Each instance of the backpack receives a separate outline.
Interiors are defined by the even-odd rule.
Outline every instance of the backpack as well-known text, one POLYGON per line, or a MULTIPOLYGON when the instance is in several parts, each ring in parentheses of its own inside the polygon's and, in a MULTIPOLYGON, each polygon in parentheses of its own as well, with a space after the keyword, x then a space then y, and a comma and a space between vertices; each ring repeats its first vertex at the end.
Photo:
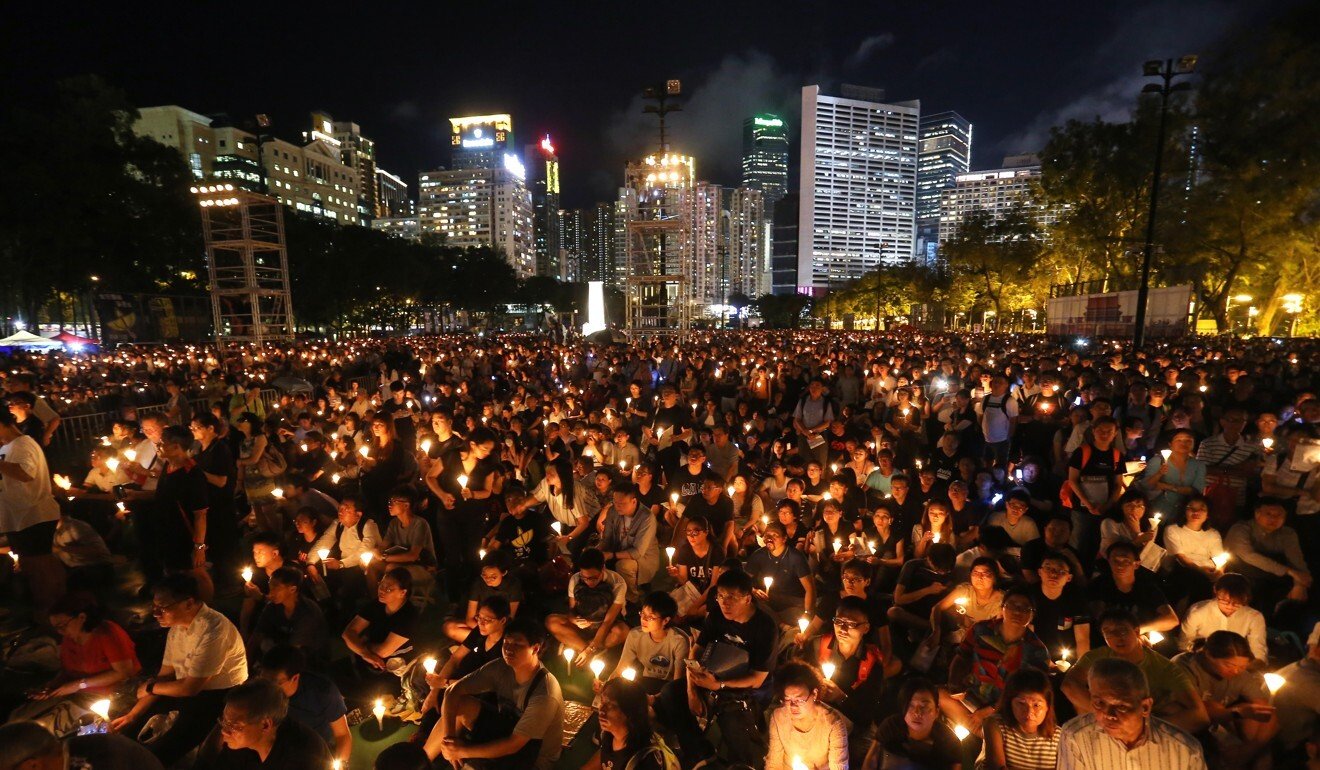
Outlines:
MULTIPOLYGON (((1075 507, 1075 501, 1072 494, 1070 485, 1064 484, 1060 490, 1060 500, 1065 507, 1071 508, 1075 507)), ((1081 466, 1084 470, 1091 459, 1094 449, 1091 443, 1087 441, 1080 446, 1081 456, 1081 466)), ((1117 468, 1120 461, 1120 453, 1116 446, 1111 449, 1114 466, 1117 468)))
POLYGON ((658 757, 664 770, 680 770, 681 766, 673 752, 666 745, 661 737, 655 735, 652 739, 652 744, 635 754, 627 763, 624 770, 634 770, 645 759, 649 757, 658 757))

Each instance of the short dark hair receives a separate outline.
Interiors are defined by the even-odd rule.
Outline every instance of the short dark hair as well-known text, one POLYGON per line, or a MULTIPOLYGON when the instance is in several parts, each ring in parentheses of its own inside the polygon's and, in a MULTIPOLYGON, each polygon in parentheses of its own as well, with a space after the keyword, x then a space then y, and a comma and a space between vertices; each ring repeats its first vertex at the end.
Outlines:
POLYGON ((387 577, 392 579, 398 584, 400 588, 408 593, 411 598, 413 580, 411 572, 405 567, 393 567, 385 572, 382 578, 387 577))
POLYGON ((1140 625, 1135 615, 1128 609, 1121 607, 1110 607, 1102 612, 1097 620, 1097 626, 1102 628, 1104 623, 1109 622, 1116 622, 1123 623, 1130 626, 1134 629, 1139 629, 1140 625))
MULTIPOLYGON (((839 600, 835 610, 835 616, 841 612, 845 612, 852 615, 859 615, 869 623, 871 622, 871 615, 870 610, 867 604, 867 600, 857 596, 845 596, 839 600)), ((832 622, 832 619, 822 618, 822 621, 827 623, 832 622)))
POLYGON ((286 565, 277 569, 270 575, 269 579, 272 583, 277 582, 285 586, 293 588, 296 590, 301 590, 303 585, 304 577, 302 570, 291 565, 286 565))
POLYGON ((290 678, 299 675, 305 671, 308 663, 306 655, 300 648, 286 644, 273 647, 263 655, 260 661, 260 670, 264 673, 281 673, 290 678))
POLYGON ((665 591, 652 591, 643 598, 642 606, 650 609, 658 615, 662 620, 671 621, 678 613, 678 606, 676 600, 665 591))
POLYGON ((1250 659, 1254 658, 1250 645, 1243 635, 1227 630, 1219 630, 1211 633, 1205 640, 1203 651, 1211 658, 1222 659, 1233 657, 1244 657, 1250 659))
POLYGON ((243 709, 250 721, 269 719, 278 724, 284 721, 288 711, 288 699, 276 684, 264 678, 252 678, 230 690, 225 697, 225 703, 243 709))
POLYGON ((516 635, 524 638, 532 646, 543 645, 545 638, 544 626, 525 613, 510 621, 504 632, 504 638, 516 635))
POLYGON ((898 693, 898 706, 900 714, 906 711, 911 700, 917 693, 924 692, 929 693, 938 704, 939 693, 937 688, 931 680, 918 676, 907 680, 900 687, 898 693))
POLYGON ((783 698, 786 688, 792 686, 800 687, 810 692, 818 690, 821 686, 822 678, 818 670, 801 661, 791 661, 779 667, 774 674, 774 679, 776 694, 779 698, 783 698))
POLYGON ((258 544, 270 546, 282 550, 282 545, 281 538, 274 533, 266 531, 262 531, 254 534, 251 538, 250 545, 258 545, 258 544))
POLYGON ((578 560, 578 571, 589 569, 602 570, 605 568, 605 559, 602 551, 597 548, 588 548, 583 550, 578 560))
POLYGON ((200 601, 200 595, 199 586, 196 578, 189 574, 168 574, 159 580, 153 587, 153 594, 158 595, 162 594, 171 599, 179 601, 187 599, 192 599, 200 601))
POLYGON ((740 569, 731 569, 723 572, 716 582, 716 589, 720 588, 737 591, 744 594, 751 594, 755 586, 752 577, 746 572, 740 569))
POLYGON ((185 427, 176 425, 172 425, 165 428, 162 433, 161 444, 167 443, 186 448, 192 445, 194 440, 190 431, 185 427))
POLYGON ((478 608, 484 608, 488 609, 497 616, 497 618, 504 619, 510 617, 512 613, 510 601, 504 596, 499 594, 491 594, 478 601, 478 608))
POLYGON ((933 567, 941 571, 947 571, 954 568, 956 561, 956 551, 953 545, 949 543, 941 542, 931 544, 927 552, 927 561, 933 567))
POLYGON ((1215 582, 1213 587, 1214 593, 1225 592, 1231 598, 1244 604, 1249 603, 1252 595, 1251 585, 1248 579, 1239 573, 1231 572, 1222 575, 1215 582))

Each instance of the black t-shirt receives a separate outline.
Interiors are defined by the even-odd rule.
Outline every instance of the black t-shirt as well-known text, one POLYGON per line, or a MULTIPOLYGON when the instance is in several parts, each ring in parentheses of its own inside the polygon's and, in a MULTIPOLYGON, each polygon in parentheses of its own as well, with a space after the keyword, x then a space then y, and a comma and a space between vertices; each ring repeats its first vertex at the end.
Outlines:
POLYGON ((158 517, 160 542, 165 548, 161 556, 166 562, 166 566, 175 569, 186 569, 192 566, 193 529, 195 525, 194 512, 209 508, 209 502, 205 478, 200 467, 191 461, 186 466, 163 473, 158 482, 154 504, 158 517))
POLYGON ((637 752, 635 756, 626 751, 615 751, 613 740, 604 738, 601 742, 600 751, 600 765, 602 770, 625 770, 634 756, 638 757, 635 763, 631 766, 631 770, 666 770, 662 754, 658 751, 650 751, 645 748, 637 752))
POLYGON ((937 582, 945 584, 945 590, 935 594, 930 594, 916 602, 903 605, 905 609, 921 616, 928 615, 933 606, 955 585, 952 573, 938 574, 929 565, 927 559, 913 559, 904 564, 899 573, 897 583, 907 592, 922 590, 937 582))
POLYGON ((345 700, 338 688, 329 678, 311 671, 304 671, 299 678, 298 689, 289 700, 288 718, 306 726, 315 732, 329 745, 333 745, 334 739, 331 724, 347 714, 345 700))
MULTIPOLYGON (((1136 617, 1140 625, 1154 620, 1160 607, 1169 604, 1169 600, 1160 586, 1158 576, 1143 567, 1137 567, 1132 590, 1126 593, 1119 590, 1111 575, 1106 573, 1093 580, 1088 587, 1087 596, 1094 606, 1091 613, 1097 617, 1104 609, 1119 608, 1126 609, 1136 617)), ((1098 624, 1093 624, 1092 629, 1093 643, 1098 646, 1103 643, 1098 624)))
MULTIPOLYGON (((872 724, 880 707, 880 697, 884 684, 884 658, 878 647, 865 643, 848 658, 841 657, 834 639, 830 636, 827 643, 830 651, 828 660, 837 666, 832 680, 845 695, 842 701, 831 704, 852 722, 851 735, 858 735, 872 724)), ((813 642, 817 660, 819 660, 819 642, 813 642)))
POLYGON ((940 722, 936 722, 928 741, 913 741, 908 736, 908 729, 902 713, 891 716, 882 721, 877 731, 876 740, 884 751, 895 758, 905 761, 882 760, 881 766, 888 768, 902 768, 906 770, 945 770, 961 762, 961 744, 952 730, 940 722))
POLYGON ((699 496, 702 488, 704 468, 695 474, 690 471, 688 465, 684 464, 675 471, 669 481, 669 489, 671 493, 677 492, 681 500, 686 504, 699 496))
POLYGON ((517 563, 528 562, 539 564, 548 561, 547 550, 547 542, 550 532, 542 511, 536 508, 526 510, 521 519, 509 514, 501 519, 496 530, 496 538, 503 548, 508 548, 512 553, 517 563))
POLYGON ((889 512, 893 521, 891 529, 901 532, 911 532, 913 526, 920 523, 925 504, 909 491, 902 504, 892 497, 880 500, 877 504, 876 508, 883 508, 889 512))
POLYGON ((722 493, 714 504, 708 503, 704 497, 699 495, 687 501, 686 506, 683 513, 685 517, 701 516, 709 522, 711 531, 711 538, 713 543, 718 543, 723 536, 729 523, 733 521, 733 506, 732 499, 722 493))
POLYGON ((261 770, 265 768, 278 768, 282 770, 323 770, 332 763, 328 745, 317 733, 304 725, 286 718, 277 729, 274 744, 264 763, 256 751, 249 749, 230 749, 222 744, 220 749, 214 756, 199 758, 198 767, 219 770, 261 770))
POLYGON ((1065 586, 1058 599, 1047 599, 1039 585, 1034 586, 1029 590, 1035 606, 1033 621, 1033 629, 1039 639, 1043 642, 1053 655, 1057 655, 1060 648, 1066 647, 1075 649, 1076 645, 1073 628, 1077 625, 1090 623, 1089 612, 1082 589, 1070 584, 1065 586))
POLYGON ((277 645, 289 645, 302 648, 313 655, 324 650, 327 636, 327 625, 320 607, 309 599, 300 598, 291 617, 286 616, 283 607, 268 602, 262 609, 254 629, 254 642, 262 653, 277 645))
POLYGON ((373 599, 365 604, 356 615, 368 621, 368 625, 363 634, 368 643, 374 645, 382 643, 392 632, 409 641, 395 655, 411 649, 411 643, 415 636, 419 613, 416 607, 409 600, 394 614, 387 613, 385 605, 373 599))
POLYGON ((673 565, 686 569, 688 579, 699 592, 705 592, 709 586, 713 568, 716 564, 716 558, 717 548, 713 543, 708 546, 707 554, 703 557, 697 556, 690 544, 685 541, 678 548, 674 556, 673 565))
POLYGON ((456 668, 452 678, 459 679, 475 671, 490 662, 502 658, 502 645, 498 642, 487 650, 486 643, 486 637, 474 628, 464 640, 462 644, 468 651, 456 668))
POLYGON ((217 511, 226 511, 234 508, 234 494, 237 472, 232 452, 226 442, 217 439, 207 448, 196 455, 195 461, 204 473, 226 477, 226 483, 220 488, 207 482, 205 487, 210 510, 217 511))
POLYGON ((677 403, 674 407, 668 408, 662 406, 656 409, 653 415, 651 423, 653 430, 663 428, 666 434, 672 435, 671 430, 675 433, 679 433, 688 428, 690 424, 691 408, 677 403))
POLYGON ((1048 546, 1044 538, 1040 537, 1029 542, 1022 547, 1020 554, 1020 566, 1024 569, 1036 570, 1040 568, 1045 554, 1051 550, 1062 553, 1066 552, 1078 560, 1080 565, 1080 558, 1072 547, 1066 543, 1061 547, 1052 549, 1048 546))
POLYGON ((728 620, 719 610, 706 616, 697 640, 697 645, 702 646, 701 665, 721 680, 741 677, 753 672, 768 672, 772 669, 776 643, 779 635, 778 626, 772 618, 758 608, 746 624, 728 620))

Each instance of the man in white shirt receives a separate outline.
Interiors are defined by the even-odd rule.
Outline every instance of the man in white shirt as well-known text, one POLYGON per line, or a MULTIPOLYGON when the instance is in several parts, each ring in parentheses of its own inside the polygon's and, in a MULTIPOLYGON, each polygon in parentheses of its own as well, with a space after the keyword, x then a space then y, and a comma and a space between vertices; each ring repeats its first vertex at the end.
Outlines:
POLYGON ((152 714, 179 711, 172 726, 148 747, 166 767, 172 766, 206 738, 223 712, 225 693, 247 680, 248 674, 245 646, 237 629, 227 618, 201 601, 196 578, 186 574, 173 574, 164 578, 155 588, 152 611, 161 626, 168 629, 164 653, 158 675, 138 685, 136 702, 128 712, 109 723, 112 730, 134 736, 152 714))
POLYGON ((52 494, 51 477, 42 448, 34 439, 22 433, 13 414, 5 409, 0 411, 0 531, 6 534, 11 551, 19 557, 32 591, 34 620, 41 625, 47 625, 49 608, 64 594, 66 586, 66 570, 51 548, 60 514, 59 507, 52 494))
POLYGON ((1262 613, 1248 605, 1251 597, 1250 583, 1242 575, 1235 573, 1225 573, 1214 583, 1215 598, 1197 603, 1190 607, 1182 623, 1180 647, 1189 652, 1197 641, 1204 639, 1214 632, 1223 630, 1235 632, 1247 640, 1255 659, 1262 665, 1268 662, 1268 651, 1266 641, 1266 622, 1262 613))
POLYGON ((1088 673, 1088 686, 1094 712, 1073 718, 1061 729, 1059 741, 1058 770, 1128 770, 1133 767, 1148 770, 1205 770, 1206 765, 1200 744, 1192 737, 1178 728, 1151 715, 1153 703, 1145 675, 1136 664, 1119 658, 1106 658, 1097 661, 1088 673))
POLYGON ((361 554, 369 552, 377 557, 382 536, 376 523, 364 517, 364 506, 358 498, 348 497, 339 503, 337 523, 326 529, 308 554, 309 569, 312 579, 325 581, 331 593, 342 606, 351 607, 356 600, 364 597, 367 592, 366 576, 361 554), (323 561, 322 552, 327 553, 323 561))
POLYGON ((976 412, 980 418, 984 441, 984 454, 986 458, 993 461, 997 467, 1003 468, 1007 466, 1010 446, 1019 412, 1018 402, 1009 393, 1009 384, 1007 378, 1000 375, 991 378, 990 393, 984 396, 976 406, 976 412))

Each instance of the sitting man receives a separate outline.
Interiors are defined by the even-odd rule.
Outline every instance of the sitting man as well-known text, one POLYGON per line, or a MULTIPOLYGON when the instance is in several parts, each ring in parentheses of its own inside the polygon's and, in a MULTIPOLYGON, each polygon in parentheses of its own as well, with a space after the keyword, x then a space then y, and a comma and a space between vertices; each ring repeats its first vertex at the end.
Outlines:
POLYGON ((168 730, 148 746, 164 765, 171 766, 200 744, 206 737, 223 711, 226 692, 247 680, 248 672, 245 648, 237 628, 224 615, 202 603, 197 582, 191 575, 169 575, 155 586, 152 611, 160 625, 168 630, 163 657, 158 674, 139 685, 136 700, 130 711, 110 722, 111 730, 135 736, 151 715, 178 710, 178 716, 168 730))
MULTIPOLYGON (((613 674, 605 679, 621 676, 622 672, 631 668, 649 695, 658 693, 667 682, 678 680, 683 674, 683 661, 687 659, 690 649, 690 639, 685 632, 671 626, 678 613, 677 602, 667 592, 658 591, 647 594, 642 604, 639 627, 631 629, 625 641, 621 655, 613 674)), ((597 679, 595 685, 597 692, 605 680, 597 679)))
POLYGON ((1191 678, 1186 671, 1155 651, 1146 647, 1139 634, 1137 621, 1128 611, 1118 608, 1105 611, 1099 618, 1100 631, 1107 645, 1090 650, 1066 673, 1061 688, 1081 716, 1093 713, 1093 695, 1088 686, 1088 671, 1099 661, 1118 658, 1134 664, 1143 672, 1149 697, 1153 698, 1153 714, 1192 734, 1198 733, 1209 726, 1209 716, 1191 678))
POLYGON ((1262 665, 1268 662, 1265 618, 1259 611, 1249 606, 1251 598, 1251 587, 1246 578, 1236 573, 1225 573, 1214 584, 1214 598, 1194 604, 1188 610, 1182 625, 1180 642, 1182 650, 1189 651, 1215 631, 1233 631, 1247 640, 1256 663, 1262 665))
POLYGON ((258 615, 249 643, 250 652, 257 659, 276 646, 289 645, 300 648, 313 659, 320 659, 326 651, 327 624, 320 607, 308 597, 303 595, 304 575, 296 566, 285 565, 270 575, 267 592, 267 602, 258 615))
POLYGON ((196 767, 215 770, 239 770, 254 767, 272 767, 284 770, 323 770, 330 765, 331 758, 328 746, 307 726, 288 718, 289 700, 276 684, 264 678, 255 678, 230 690, 225 699, 223 713, 215 730, 199 752, 196 767))
POLYGON ((956 558, 954 547, 948 543, 935 543, 930 546, 925 559, 914 559, 904 564, 898 576, 893 605, 887 610, 890 622, 903 628, 914 641, 918 634, 925 635, 930 629, 932 611, 954 584, 952 573, 956 558))
POLYGON ((352 750, 352 737, 346 718, 347 711, 344 699, 337 686, 328 677, 307 670, 307 657, 297 647, 281 646, 273 648, 262 657, 260 664, 260 675, 277 685, 288 699, 288 718, 307 727, 320 736, 331 749, 332 757, 341 761, 347 766, 352 750))
POLYGON ((715 755, 715 750, 696 719, 700 716, 719 723, 724 749, 731 762, 759 766, 767 753, 767 739, 758 722, 768 699, 768 677, 780 632, 774 619, 756 606, 752 577, 738 569, 723 572, 715 582, 716 610, 707 614, 688 661, 686 681, 667 684, 655 702, 657 720, 675 733, 685 768, 715 755))
POLYGON ((563 646, 577 651, 577 655, 588 658, 603 650, 615 647, 623 643, 629 631, 628 626, 620 619, 626 604, 626 583, 619 574, 605 568, 604 554, 598 549, 590 548, 584 550, 578 560, 578 571, 569 579, 568 592, 569 610, 567 614, 555 613, 548 616, 545 622, 546 627, 563 646))
POLYGON ((265 604, 271 575, 286 564, 279 535, 268 532, 259 532, 251 537, 252 563, 255 567, 251 579, 243 585, 244 599, 241 607, 239 628, 246 637, 251 631, 254 620, 265 604))
POLYGON ((363 553, 376 553, 382 540, 377 523, 364 516, 364 505, 359 498, 347 497, 339 505, 337 523, 327 528, 309 552, 308 557, 310 565, 320 565, 320 570, 309 566, 309 573, 314 572, 313 579, 323 579, 340 609, 351 609, 368 597, 367 583, 361 559, 363 553))
POLYGON ((1033 619, 1034 609, 1031 597, 1024 588, 1014 588, 1005 593, 1001 618, 975 623, 961 641, 949 668, 949 684, 940 690, 940 708, 953 723, 965 725, 973 734, 980 734, 983 720, 996 711, 1008 677, 1025 666, 1047 671, 1050 665, 1049 652, 1029 627, 1033 619))
POLYGON ((1088 694, 1086 711, 1060 729, 1057 767, 1061 770, 1114 770, 1118 768, 1176 768, 1180 770, 1205 770, 1206 764, 1200 743, 1176 726, 1154 716, 1154 699, 1143 670, 1136 664, 1120 658, 1106 658, 1097 661, 1089 670, 1083 687, 1088 694))
POLYGON ((603 529, 599 547, 604 553, 606 560, 624 580, 627 588, 627 600, 635 602, 643 596, 639 587, 649 584, 659 568, 659 548, 656 536, 656 519, 649 509, 640 505, 635 484, 627 481, 614 483, 611 504, 605 509, 603 529))
POLYGON ((455 768, 471 761, 486 770, 548 770, 560 756, 563 730, 564 702, 558 681, 541 665, 540 654, 544 644, 544 633, 534 620, 524 617, 510 621, 505 632, 502 658, 490 662, 456 682, 446 693, 441 706, 441 717, 426 739, 424 749, 431 760, 441 756, 455 768))
MULTIPOLYGON (((1124 609, 1131 613, 1139 622, 1138 635, 1146 635, 1153 631, 1164 634, 1179 626, 1179 619, 1160 586, 1158 577, 1151 571, 1141 566, 1136 546, 1126 541, 1116 541, 1105 551, 1110 573, 1096 578, 1089 586, 1087 592, 1091 602, 1091 616, 1096 617, 1106 609, 1124 609)), ((1103 641, 1097 637, 1099 629, 1092 628, 1092 645, 1103 641)))
POLYGON ((1275 498, 1261 498, 1256 504, 1252 521, 1241 521, 1231 526, 1225 539, 1225 547, 1237 560, 1238 569, 1251 583, 1257 608, 1269 619, 1274 613, 1283 600, 1306 602, 1312 582, 1312 575, 1306 563, 1297 533, 1293 528, 1285 526, 1286 514, 1284 506, 1275 498))
POLYGON ((1223 767, 1250 767, 1268 748, 1279 728, 1274 707, 1270 705, 1270 696, 1261 673, 1252 670, 1255 661, 1248 643, 1244 637, 1231 631, 1219 630, 1210 634, 1198 652, 1184 652, 1172 660, 1189 674, 1202 698, 1211 723, 1210 742, 1220 756, 1223 767))

